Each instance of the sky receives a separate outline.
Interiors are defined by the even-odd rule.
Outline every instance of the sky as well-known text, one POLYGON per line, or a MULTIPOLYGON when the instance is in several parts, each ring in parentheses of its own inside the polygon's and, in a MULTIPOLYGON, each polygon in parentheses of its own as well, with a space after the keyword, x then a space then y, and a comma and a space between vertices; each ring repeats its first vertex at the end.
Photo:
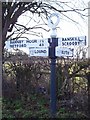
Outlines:
MULTIPOLYGON (((74 12, 68 12, 67 14, 66 12, 66 16, 68 13, 68 16, 77 22, 78 24, 75 23, 66 19, 66 18, 61 15, 60 16, 60 22, 58 26, 60 27, 57 31, 57 36, 63 37, 78 36, 86 35, 87 37, 88 33, 88 18, 86 17, 85 16, 83 20, 81 17, 82 16, 80 16, 74 12)), ((83 9, 83 5, 85 7, 82 2, 81 4, 78 2, 82 0, 74 0, 73 0, 74 2, 73 4, 75 4, 75 2, 76 1, 77 3, 75 7, 78 8, 79 8, 83 9)), ((88 1, 90 0, 84 0, 86 7, 88 7, 87 4, 88 6, 88 1)), ((86 11, 88 10, 84 11, 84 15, 86 12, 86 15, 88 11, 86 11)), ((64 0, 65 2, 70 0, 64 0)))
MULTIPOLYGON (((60 37, 67 37, 74 36, 72 37, 77 36, 87 35, 88 33, 88 18, 86 17, 85 16, 83 20, 80 15, 79 15, 74 12, 65 12, 67 13, 63 13, 68 16, 72 19, 77 22, 77 24, 74 22, 73 22, 66 18, 61 14, 60 15, 60 21, 57 27, 58 27, 57 32, 57 36, 60 37)), ((73 1, 71 0, 63 0, 63 2, 69 2, 71 1, 72 2, 72 3, 73 4, 69 4, 70 6, 75 8, 84 9, 86 7, 87 9, 88 5, 88 1, 90 0, 73 0, 73 1)), ((28 16, 27 18, 25 17, 24 19, 24 16, 21 16, 19 19, 20 23, 23 24, 25 23, 25 25, 27 20, 28 22, 28 16)), ((50 33, 52 32, 47 32, 43 31, 43 37, 45 38, 50 37, 50 33)), ((32 21, 29 22, 31 23, 27 25, 31 26, 35 23, 32 21)), ((38 22, 40 18, 37 16, 35 16, 35 19, 39 19, 36 21, 38 22)), ((36 36, 32 35, 32 36, 29 37, 32 38, 30 37, 34 38, 38 38, 38 36, 36 36)), ((82 12, 85 13, 83 14, 87 14, 89 12, 86 10, 82 12)), ((66 6, 64 6, 64 9, 71 9, 66 6)), ((58 0, 52 0, 55 1, 60 1, 58 0)), ((46 1, 48 0, 44 0, 42 1, 46 1)), ((39 1, 41 0, 36 0, 39 1)), ((53 6, 53 1, 52 4, 53 6)), ((34 30, 37 31, 39 30, 34 30)), ((41 31, 42 33, 42 30, 41 31)))

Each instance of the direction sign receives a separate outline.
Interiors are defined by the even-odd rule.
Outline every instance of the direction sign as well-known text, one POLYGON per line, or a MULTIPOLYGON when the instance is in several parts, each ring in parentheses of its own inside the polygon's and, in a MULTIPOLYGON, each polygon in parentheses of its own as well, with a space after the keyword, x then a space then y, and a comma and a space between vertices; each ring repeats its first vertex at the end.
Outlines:
POLYGON ((67 48, 64 47, 62 49, 59 45, 57 48, 56 46, 56 56, 61 57, 61 56, 64 57, 73 57, 73 56, 74 52, 73 54, 74 50, 75 49, 67 48))
MULTIPOLYGON (((29 57, 35 56, 48 57, 49 50, 48 47, 30 47, 29 50, 29 57)), ((73 54, 74 50, 70 48, 67 48, 63 47, 65 48, 56 47, 56 54, 55 52, 56 56, 61 57, 61 56, 64 57, 73 57, 73 54)))
POLYGON ((23 48, 36 47, 46 47, 47 46, 48 47, 49 46, 48 39, 33 39, 31 40, 9 40, 5 42, 6 46, 7 49, 14 48, 23 48))
MULTIPOLYGON (((15 49, 22 48, 37 47, 49 47, 48 38, 46 39, 39 39, 25 40, 9 40, 5 42, 6 46, 5 46, 7 49, 14 48, 14 49, 17 48, 15 49)), ((62 38, 58 38, 58 46, 65 47, 66 47, 70 46, 68 47, 73 46, 86 46, 86 36, 83 36, 79 37, 74 37, 62 38)), ((50 37, 49 39, 51 39, 50 37)))
POLYGON ((40 56, 43 57, 41 56, 45 57, 48 56, 48 47, 30 47, 29 50, 29 56, 40 56))
POLYGON ((69 46, 86 46, 86 36, 81 36, 79 37, 72 37, 62 38, 58 38, 58 46, 66 47, 69 46))

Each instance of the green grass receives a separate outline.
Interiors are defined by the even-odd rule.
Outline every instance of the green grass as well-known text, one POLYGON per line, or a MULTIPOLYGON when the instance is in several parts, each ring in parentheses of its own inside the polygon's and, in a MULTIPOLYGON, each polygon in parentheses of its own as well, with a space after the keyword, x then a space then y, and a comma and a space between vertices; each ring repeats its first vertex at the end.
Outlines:
POLYGON ((16 117, 20 118, 37 117, 37 116, 44 117, 48 116, 49 109, 48 108, 48 103, 46 103, 46 101, 43 97, 39 97, 35 95, 31 95, 30 98, 30 100, 28 101, 17 100, 13 100, 3 99, 3 118, 18 118, 16 117))
MULTIPOLYGON (((16 100, 3 99, 3 118, 9 118, 7 119, 16 118, 29 118, 33 117, 46 118, 50 118, 50 108, 49 101, 46 101, 48 100, 44 98, 46 97, 35 95, 34 94, 29 96, 30 99, 28 101, 16 100)), ((74 111, 74 112, 66 110, 65 108, 58 108, 56 116, 58 118, 85 118, 85 116, 80 112, 78 112, 74 111)))

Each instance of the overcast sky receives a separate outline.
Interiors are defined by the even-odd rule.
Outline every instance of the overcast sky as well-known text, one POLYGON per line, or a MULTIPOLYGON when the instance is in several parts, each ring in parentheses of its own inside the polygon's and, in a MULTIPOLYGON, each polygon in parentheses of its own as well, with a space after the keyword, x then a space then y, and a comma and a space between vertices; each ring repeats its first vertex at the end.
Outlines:
MULTIPOLYGON (((88 31, 88 17, 83 17, 83 18, 82 20, 81 16, 74 12, 65 12, 67 13, 63 13, 66 15, 75 21, 76 22, 71 21, 63 16, 64 15, 60 14, 60 22, 58 26, 59 28, 57 30, 57 36, 60 37, 67 37, 74 36, 72 37, 77 36, 81 36, 86 35, 87 37, 88 31)), ((64 2, 71 2, 71 4, 69 4, 70 7, 75 8, 82 9, 83 11, 83 9, 88 7, 88 1, 90 0, 72 0, 74 1, 70 0, 61 0, 64 2)), ((24 24, 24 22, 25 24, 28 18, 21 16, 19 19, 20 23, 24 24)), ((50 37, 50 32, 46 33, 44 30, 43 35, 44 38, 50 37)), ((86 10, 82 12, 83 14, 88 15, 88 10, 86 10)), ((66 9, 71 9, 69 8, 65 5, 64 8, 64 9, 68 10, 66 9)), ((30 35, 30 39, 31 37, 33 38, 37 38, 37 36, 33 36, 35 35, 31 36, 30 35)), ((32 23, 32 20, 29 25, 30 26, 31 26, 35 23, 32 23)), ((36 15, 35 18, 36 20, 37 18, 39 22, 39 19, 36 15)), ((60 1, 58 0, 52 0, 55 1, 60 1)), ((43 1, 48 1, 46 0, 41 0, 43 1)), ((36 30, 39 31, 40 33, 40 30, 36 30)), ((40 0, 36 0, 39 1, 40 1, 40 0)))
MULTIPOLYGON (((87 37, 88 33, 88 17, 84 17, 84 19, 81 18, 81 16, 74 12, 67 12, 69 13, 65 13, 68 14, 69 17, 77 22, 78 23, 75 23, 67 19, 64 19, 66 18, 62 15, 61 14, 60 19, 61 17, 60 22, 58 26, 60 27, 57 32, 57 36, 66 37, 74 36, 72 37, 76 36, 79 36, 86 35, 87 37)), ((72 8, 74 3, 74 7, 80 9, 87 8, 88 6, 88 1, 90 0, 73 0, 73 1, 71 6, 72 8)), ((87 15, 88 15, 88 10, 83 11, 85 12, 81 12, 83 13, 87 15)), ((63 0, 66 1, 71 1, 69 0, 63 0)), ((66 8, 67 10, 67 7, 66 8)))
MULTIPOLYGON (((59 30, 60 34, 58 35, 63 36, 74 36, 87 35, 88 33, 88 18, 87 17, 85 18, 84 16, 84 21, 78 14, 74 13, 68 13, 69 17, 70 15, 72 19, 73 17, 75 21, 79 23, 77 24, 75 24, 71 22, 63 21, 61 19, 60 24, 61 30, 59 30)), ((86 5, 87 8, 88 6, 88 4, 87 4, 89 0, 84 0, 84 1, 86 5)), ((82 2, 80 7, 83 9, 83 4, 82 2)), ((84 13, 88 14, 88 10, 87 9, 84 13)), ((78 7, 79 9, 79 5, 78 3, 78 7)), ((77 1, 79 2, 81 0, 77 1)), ((77 0, 73 0, 75 1, 77 0)))

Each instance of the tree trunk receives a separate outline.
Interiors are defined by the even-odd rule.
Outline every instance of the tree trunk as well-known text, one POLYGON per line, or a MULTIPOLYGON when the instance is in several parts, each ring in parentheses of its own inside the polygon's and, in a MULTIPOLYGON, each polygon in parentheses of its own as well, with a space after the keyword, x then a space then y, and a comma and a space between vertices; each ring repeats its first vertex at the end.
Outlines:
POLYGON ((2 119, 2 104, 1 100, 2 96, 2 18, 1 20, 2 16, 2 2, 0 2, 0 119, 2 119))

